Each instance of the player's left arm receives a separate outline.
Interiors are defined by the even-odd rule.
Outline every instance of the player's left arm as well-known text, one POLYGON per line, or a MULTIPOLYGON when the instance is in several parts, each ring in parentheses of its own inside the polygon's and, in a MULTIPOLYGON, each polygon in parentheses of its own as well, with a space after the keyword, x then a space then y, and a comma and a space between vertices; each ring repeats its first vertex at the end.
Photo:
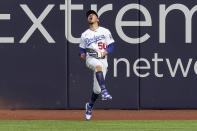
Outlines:
POLYGON ((103 56, 105 56, 113 52, 114 48, 114 44, 112 43, 110 44, 109 44, 105 52, 103 52, 103 56))
POLYGON ((105 36, 106 42, 107 42, 106 45, 107 43, 107 48, 105 52, 104 51, 102 55, 104 56, 108 55, 108 54, 113 52, 114 48, 114 40, 112 36, 110 31, 107 29, 105 36))

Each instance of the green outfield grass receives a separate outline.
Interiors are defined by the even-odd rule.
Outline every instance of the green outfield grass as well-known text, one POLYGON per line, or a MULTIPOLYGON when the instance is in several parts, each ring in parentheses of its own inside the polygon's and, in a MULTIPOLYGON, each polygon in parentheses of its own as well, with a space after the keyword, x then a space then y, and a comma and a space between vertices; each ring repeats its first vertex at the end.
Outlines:
POLYGON ((175 120, 153 120, 145 120, 147 121, 141 120, 118 120, 98 121, 94 120, 90 121, 86 121, 72 120, 73 121, 65 120, 0 120, 0 131, 197 131, 197 121, 185 120, 173 121, 175 120))

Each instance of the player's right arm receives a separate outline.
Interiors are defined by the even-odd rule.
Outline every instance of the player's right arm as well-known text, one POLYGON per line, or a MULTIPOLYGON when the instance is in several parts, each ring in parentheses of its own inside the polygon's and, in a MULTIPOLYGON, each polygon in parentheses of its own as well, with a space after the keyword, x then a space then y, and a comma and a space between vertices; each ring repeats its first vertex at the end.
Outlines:
POLYGON ((86 53, 85 49, 81 48, 80 51, 80 58, 85 60, 86 58, 86 53))
POLYGON ((86 53, 85 46, 85 42, 83 38, 83 35, 81 35, 81 38, 79 46, 80 48, 80 58, 85 60, 86 58, 86 53))

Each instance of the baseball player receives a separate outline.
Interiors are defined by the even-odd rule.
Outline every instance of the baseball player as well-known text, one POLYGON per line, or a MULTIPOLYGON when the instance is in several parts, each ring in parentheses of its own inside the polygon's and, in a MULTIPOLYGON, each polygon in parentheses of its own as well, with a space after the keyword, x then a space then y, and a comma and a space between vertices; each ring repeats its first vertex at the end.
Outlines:
POLYGON ((108 100, 112 99, 112 97, 108 92, 105 86, 105 78, 107 71, 108 64, 107 61, 107 55, 113 51, 114 47, 113 42, 114 44, 114 40, 109 30, 103 27, 100 27, 98 24, 99 21, 98 16, 96 12, 92 10, 90 10, 86 13, 88 24, 89 22, 89 29, 82 33, 79 48, 80 46, 80 58, 86 60, 86 66, 94 72, 94 79, 93 90, 90 101, 85 105, 86 111, 85 116, 86 120, 90 120, 92 115, 92 110, 95 102, 100 94, 101 94, 102 100, 108 100))

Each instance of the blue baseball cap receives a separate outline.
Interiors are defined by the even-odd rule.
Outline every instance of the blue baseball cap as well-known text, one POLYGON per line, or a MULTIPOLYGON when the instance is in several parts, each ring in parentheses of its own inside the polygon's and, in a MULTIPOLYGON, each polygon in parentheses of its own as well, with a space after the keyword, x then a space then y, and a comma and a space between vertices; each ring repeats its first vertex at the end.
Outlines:
POLYGON ((95 14, 98 18, 98 14, 93 10, 90 10, 86 12, 86 17, 87 17, 91 14, 95 14))

